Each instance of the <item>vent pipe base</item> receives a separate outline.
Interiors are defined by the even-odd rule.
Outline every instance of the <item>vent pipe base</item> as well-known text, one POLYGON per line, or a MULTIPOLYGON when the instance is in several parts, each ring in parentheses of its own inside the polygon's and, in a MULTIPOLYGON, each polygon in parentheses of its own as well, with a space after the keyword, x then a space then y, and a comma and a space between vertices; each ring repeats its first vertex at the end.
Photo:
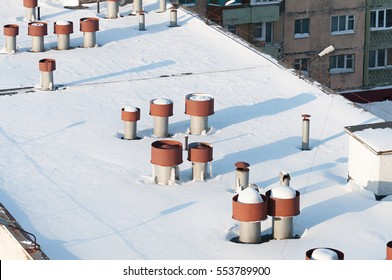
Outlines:
POLYGON ((58 50, 69 50, 70 48, 70 35, 68 34, 59 34, 57 35, 58 39, 58 50))
POLYGON ((165 185, 169 185, 169 183, 174 183, 175 181, 180 179, 180 170, 178 166, 164 166, 154 165, 154 181, 156 184, 165 185))
POLYGON ((239 225, 239 243, 257 244, 261 243, 261 222, 240 222, 239 225))
POLYGON ((17 48, 16 47, 16 37, 10 36, 5 36, 5 48, 7 53, 10 54, 16 53, 17 48))
POLYGON ((118 18, 119 10, 119 2, 117 1, 107 1, 107 18, 110 19, 114 19, 118 18))
POLYGON ((96 46, 96 32, 84 32, 84 35, 83 48, 92 48, 96 46))
POLYGON ((208 163, 200 162, 192 162, 192 180, 200 181, 204 181, 207 179, 208 171, 208 163))
POLYGON ((169 120, 168 122, 168 117, 162 117, 154 116, 154 136, 158 138, 164 138, 169 136, 168 130, 169 120))
POLYGON ((133 140, 137 138, 137 122, 125 121, 124 124, 124 139, 129 140, 133 140))
POLYGON ((43 52, 45 51, 44 44, 44 37, 42 36, 32 36, 32 52, 43 52))
POLYGON ((204 116, 203 117, 197 116, 191 116, 190 119, 190 134, 197 135, 199 135, 203 133, 203 131, 208 132, 209 129, 208 124, 208 117, 204 116))
POLYGON ((279 240, 286 239, 291 239, 293 236, 293 217, 272 217, 272 233, 273 239, 279 240))
POLYGON ((37 19, 36 14, 36 8, 27 8, 26 6, 25 11, 25 20, 28 21, 35 21, 37 19))
POLYGON ((41 89, 47 91, 53 91, 54 89, 54 84, 53 71, 47 72, 42 72, 41 70, 41 89))

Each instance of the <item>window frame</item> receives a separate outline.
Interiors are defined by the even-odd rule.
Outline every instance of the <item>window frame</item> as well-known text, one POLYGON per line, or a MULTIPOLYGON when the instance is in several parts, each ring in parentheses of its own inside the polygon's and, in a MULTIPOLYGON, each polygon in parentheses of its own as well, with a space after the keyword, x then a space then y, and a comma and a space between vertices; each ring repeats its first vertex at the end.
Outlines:
POLYGON ((370 29, 371 31, 380 30, 387 30, 392 29, 392 9, 379 9, 377 10, 371 10, 370 13, 370 29), (380 15, 382 12, 382 19, 380 19, 380 15), (382 25, 381 27, 380 20, 382 20, 382 25), (389 26, 386 25, 389 24, 389 26))
POLYGON ((331 24, 330 28, 331 32, 331 35, 352 34, 356 33, 355 32, 355 15, 351 14, 352 15, 342 15, 332 16, 331 19, 331 24), (341 24, 342 26, 341 20, 343 16, 344 18, 344 29, 341 29, 341 24), (334 19, 336 19, 336 30, 332 30, 334 29, 334 19), (350 29, 350 22, 352 22, 352 29, 350 29))
POLYGON ((310 18, 301 18, 299 19, 295 19, 294 22, 294 38, 306 38, 310 37, 310 18), (307 32, 304 32, 304 26, 306 26, 302 23, 306 20, 307 22, 307 32), (299 32, 297 32, 297 22, 299 22, 299 32))
POLYGON ((254 30, 253 31, 253 40, 258 41, 263 41, 267 43, 273 43, 273 22, 260 22, 258 23, 254 23, 253 26, 254 30), (267 28, 268 23, 270 25, 271 35, 271 40, 269 41, 267 41, 268 36, 267 33, 268 26, 267 28), (261 29, 261 37, 256 37, 255 32, 256 29, 261 29))
POLYGON ((330 74, 355 73, 355 55, 353 54, 341 54, 339 55, 331 55, 330 57, 329 66, 329 70, 330 74), (335 59, 334 64, 334 65, 337 66, 332 68, 332 60, 335 59), (343 67, 339 67, 339 65, 343 62, 343 67), (351 64, 351 67, 348 67, 348 64, 351 64), (340 61, 342 59, 343 57, 343 61, 340 61))
POLYGON ((369 65, 368 67, 370 70, 375 69, 379 69, 392 68, 392 48, 387 48, 389 49, 380 49, 370 50, 369 53, 369 65), (374 56, 373 61, 374 59, 374 66, 371 66, 371 61, 373 56, 374 56), (381 64, 379 60, 383 55, 383 59, 382 64, 381 64))

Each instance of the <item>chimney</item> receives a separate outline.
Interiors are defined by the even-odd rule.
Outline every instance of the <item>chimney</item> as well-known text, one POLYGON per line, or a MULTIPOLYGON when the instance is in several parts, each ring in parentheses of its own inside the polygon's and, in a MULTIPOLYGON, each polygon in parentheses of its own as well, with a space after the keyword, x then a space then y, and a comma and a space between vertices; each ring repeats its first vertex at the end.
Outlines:
POLYGON ((28 25, 28 35, 32 37, 32 51, 35 52, 41 52, 45 51, 44 46, 44 36, 48 35, 47 30, 47 23, 45 22, 30 22, 28 25))
POLYGON ((96 33, 99 29, 99 19, 97 18, 91 17, 87 17, 85 18, 81 18, 80 21, 80 29, 84 34, 84 38, 83 47, 86 48, 92 48, 96 46, 96 33))
POLYGON ((237 162, 236 164, 235 162, 236 171, 235 176, 236 174, 235 183, 235 189, 237 193, 245 189, 249 186, 249 163, 245 162, 237 162))
POLYGON ((163 185, 167 185, 176 181, 174 180, 179 180, 179 164, 183 163, 182 154, 182 143, 177 141, 171 140, 160 140, 152 143, 151 146, 151 162, 153 165, 153 176, 155 183, 163 185))
POLYGON ((49 58, 45 58, 40 60, 39 61, 39 68, 41 75, 40 82, 41 80, 41 89, 44 90, 49 91, 53 91, 55 87, 54 86, 53 72, 56 70, 56 61, 53 59, 49 58))
POLYGON ((6 24, 8 25, 4 25, 5 46, 6 52, 9 54, 15 54, 16 52, 16 36, 19 35, 19 26, 15 24, 6 24))
POLYGON ((188 161, 192 161, 192 180, 203 181, 207 179, 208 171, 208 163, 213 160, 213 149, 212 144, 199 142, 190 143, 188 149, 188 161))
POLYGON ((57 49, 60 50, 66 50, 70 49, 70 36, 73 32, 73 22, 69 21, 63 21, 59 20, 54 23, 54 33, 57 34, 58 41, 58 45, 57 49))
POLYGON ((153 116, 154 120, 154 136, 160 138, 164 138, 169 136, 168 127, 168 121, 169 117, 173 115, 173 101, 172 101, 168 99, 154 99, 150 101, 150 115, 153 116))
POLYGON ((292 188, 287 186, 280 186, 274 188, 266 193, 268 200, 268 215, 272 217, 272 232, 273 238, 278 240, 283 239, 289 239, 293 237, 293 217, 299 215, 300 211, 300 193, 292 188))
POLYGON ((190 115, 190 134, 201 134, 204 132, 208 132, 209 129, 208 124, 208 116, 214 114, 214 98, 210 95, 205 94, 201 93, 194 93, 186 95, 185 106, 185 114, 190 115))
POLYGON ((133 140, 137 138, 137 121, 140 120, 140 109, 136 107, 131 106, 127 106, 121 109, 121 118, 124 122, 124 139, 129 140, 133 140))
POLYGON ((258 193, 258 191, 252 188, 246 188, 238 194, 233 197, 232 202, 232 218, 240 222, 239 227, 239 243, 247 243, 254 244, 261 243, 261 221, 266 220, 267 218, 267 201, 265 196, 258 193))
POLYGON ((303 117, 302 126, 302 150, 309 150, 309 143, 310 125, 310 119, 309 119, 311 116, 307 114, 303 114, 302 117, 303 117))
POLYGON ((23 4, 25 8, 25 20, 30 21, 34 21, 37 19, 36 14, 36 8, 38 5, 38 0, 23 0, 23 4))

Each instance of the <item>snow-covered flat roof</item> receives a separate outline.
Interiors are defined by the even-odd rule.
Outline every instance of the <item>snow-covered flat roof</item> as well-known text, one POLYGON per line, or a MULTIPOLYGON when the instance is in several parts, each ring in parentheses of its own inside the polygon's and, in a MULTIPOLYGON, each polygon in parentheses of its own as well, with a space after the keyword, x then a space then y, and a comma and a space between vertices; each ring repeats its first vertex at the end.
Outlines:
MULTIPOLYGON (((170 12, 156 13, 159 4, 151 0, 143 1, 146 14, 146 31, 138 31, 138 17, 129 15, 132 5, 120 7, 121 18, 105 20, 106 6, 101 4, 101 14, 96 15, 96 4, 81 10, 63 9, 61 0, 40 0, 41 20, 48 23, 48 34, 45 38, 45 53, 30 53, 32 40, 27 31, 22 1, 0 1, 0 20, 3 25, 13 23, 21 25, 17 41, 18 51, 16 55, 0 54, 0 86, 12 94, 0 96, 0 200, 25 229, 35 234, 42 249, 50 259, 288 259, 305 259, 306 250, 318 247, 336 248, 344 252, 346 259, 385 259, 385 243, 392 239, 392 204, 388 201, 376 201, 372 194, 347 181, 348 142, 344 126, 381 122, 379 118, 353 106, 340 96, 327 94, 255 51, 182 9, 178 11, 178 27, 169 28, 170 12), (188 161, 185 150, 180 168, 180 181, 173 185, 165 186, 155 184, 152 177, 151 144, 158 139, 153 137, 153 119, 149 114, 150 100, 163 97, 173 101, 174 113, 169 119, 169 129, 172 139, 183 143, 189 127, 189 116, 185 115, 185 96, 196 91, 214 96, 214 114, 207 119, 211 129, 207 134, 189 136, 189 142, 205 142, 213 145, 212 177, 205 182, 190 181, 192 163, 188 161), (258 186, 262 194, 279 184, 279 171, 284 170, 290 174, 292 187, 301 193, 301 214, 294 219, 294 234, 300 238, 289 240, 274 240, 256 245, 237 244, 229 241, 238 235, 238 222, 232 219, 232 198, 235 194, 235 162, 244 161, 250 164, 250 182, 258 186), (124 124, 121 118, 121 108, 128 105, 140 108, 141 115, 137 125, 138 140, 123 141, 124 124), (79 19, 84 17, 100 17, 99 30, 96 35, 98 48, 82 49, 83 35, 78 29, 79 19), (38 61, 44 58, 55 58, 54 84, 58 89, 52 92, 41 91, 38 87, 40 77, 38 61), (71 36, 71 50, 56 51, 57 37, 53 32, 53 22, 67 20, 74 22, 74 32, 71 36), (302 116, 310 113, 310 151, 301 151, 302 116)), ((261 224, 263 236, 271 233, 271 217, 261 224)), ((0 45, 4 45, 4 37, 0 35, 0 45)))

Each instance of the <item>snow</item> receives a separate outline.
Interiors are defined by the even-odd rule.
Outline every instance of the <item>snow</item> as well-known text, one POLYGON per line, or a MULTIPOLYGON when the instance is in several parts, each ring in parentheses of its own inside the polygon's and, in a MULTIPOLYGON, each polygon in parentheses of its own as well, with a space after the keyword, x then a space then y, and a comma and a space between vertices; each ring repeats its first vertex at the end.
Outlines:
POLYGON ((337 260, 339 259, 337 253, 334 251, 329 249, 323 248, 316 248, 312 253, 311 259, 314 260, 337 260))
POLYGON ((154 99, 153 102, 154 104, 161 105, 166 105, 171 104, 171 101, 167 99, 154 99))
POLYGON ((56 25, 62 25, 63 26, 70 25, 70 22, 62 20, 58 20, 57 22, 56 20, 56 25))
MULTIPOLYGON (((103 4, 101 14, 96 14, 96 4, 87 5, 89 9, 65 10, 62 1, 40 0, 42 20, 48 23, 49 33, 45 38, 46 53, 32 53, 21 1, 0 1, 0 16, 2 24, 16 23, 20 25, 20 33, 17 38, 18 53, 14 55, 0 54, 0 84, 2 89, 33 87, 11 95, 0 94, 0 199, 25 230, 34 233, 43 251, 52 259, 165 259, 255 259, 304 259, 306 250, 324 246, 344 251, 345 259, 385 259, 385 243, 392 239, 392 202, 376 201, 372 195, 347 180, 348 137, 343 130, 344 126, 380 122, 379 118, 355 106, 340 96, 326 93, 279 66, 276 62, 241 44, 219 28, 209 25, 181 9, 177 10, 179 27, 169 28, 170 11, 156 14, 159 4, 151 0, 144 1, 146 13, 146 31, 138 32, 138 17, 128 16, 131 5, 120 7, 121 17, 115 20, 105 19, 106 10, 103 4), (189 135, 189 142, 208 142, 214 146, 213 177, 204 182, 191 181, 192 163, 188 161, 184 150, 184 162, 179 166, 181 180, 170 186, 156 185, 153 180, 150 158, 154 119, 148 114, 151 99, 164 98, 174 101, 174 114, 170 119, 169 129, 172 139, 183 143, 190 120, 184 113, 185 96, 194 92, 201 92, 214 96, 215 114, 209 118, 210 131, 202 135, 189 135), (294 221, 294 234, 302 238, 289 240, 273 240, 250 247, 229 241, 238 234, 238 222, 232 219, 232 198, 235 194, 235 165, 239 160, 251 163, 250 184, 256 184, 262 193, 279 186, 279 172, 284 169, 290 174, 292 186, 301 193, 301 213, 294 221), (54 22, 60 19, 72 21, 76 26, 82 17, 100 17, 100 31, 96 32, 98 48, 82 49, 83 35, 78 29, 71 36, 71 50, 56 51, 57 38, 52 29, 54 22), (119 113, 126 103, 141 109, 141 117, 137 127, 140 140, 122 141, 123 124, 119 113), (52 92, 41 91, 33 86, 39 82, 38 61, 43 58, 55 58, 54 84, 58 89, 52 92), (302 116, 305 112, 311 115, 310 151, 301 151, 302 116)), ((272 234, 272 220, 270 216, 262 225, 263 235, 272 234)), ((0 35, 0 45, 4 45, 4 37, 0 35)))
POLYGON ((272 198, 287 199, 291 199, 296 197, 296 192, 293 188, 286 186, 279 186, 271 189, 271 196, 272 198))
POLYGON ((392 149, 391 138, 392 140, 392 128, 368 128, 360 131, 356 131, 354 134, 364 141, 366 143, 372 147, 377 151, 381 152, 382 151, 391 151, 392 149))
POLYGON ((125 112, 137 112, 138 111, 137 107, 131 106, 125 106, 124 109, 125 112))
POLYGON ((197 101, 207 101, 213 99, 213 97, 205 94, 201 94, 195 93, 197 94, 192 94, 189 98, 190 100, 197 101))
POLYGON ((263 200, 258 191, 250 187, 249 187, 247 188, 246 188, 240 192, 239 193, 238 199, 237 201, 239 202, 248 204, 261 203, 263 202, 263 200))

